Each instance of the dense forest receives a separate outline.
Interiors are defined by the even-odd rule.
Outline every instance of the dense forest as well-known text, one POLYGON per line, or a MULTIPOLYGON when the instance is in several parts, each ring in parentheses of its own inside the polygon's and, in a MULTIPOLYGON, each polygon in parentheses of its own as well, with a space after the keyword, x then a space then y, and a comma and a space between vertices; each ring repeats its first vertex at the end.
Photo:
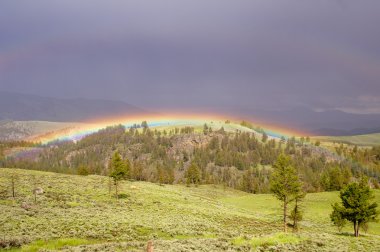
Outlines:
POLYGON ((379 187, 380 171, 380 147, 367 148, 340 144, 333 151, 311 144, 309 138, 272 139, 262 132, 256 134, 238 131, 234 132, 228 132, 223 129, 213 130, 205 124, 202 132, 196 132, 193 127, 174 128, 169 130, 152 130, 145 121, 140 124, 127 129, 121 125, 109 127, 87 136, 76 142, 71 141, 53 142, 46 145, 17 142, 0 143, 0 166, 41 170, 84 175, 92 174, 109 175, 110 160, 114 153, 118 152, 127 166, 129 179, 155 182, 165 184, 193 182, 205 184, 219 184, 253 193, 268 193, 270 189, 269 179, 273 165, 281 153, 290 156, 293 164, 297 169, 305 191, 312 192, 339 190, 356 178, 364 174, 370 178, 373 187, 379 187), (33 149, 33 155, 13 156, 5 157, 4 150, 14 147, 33 149))

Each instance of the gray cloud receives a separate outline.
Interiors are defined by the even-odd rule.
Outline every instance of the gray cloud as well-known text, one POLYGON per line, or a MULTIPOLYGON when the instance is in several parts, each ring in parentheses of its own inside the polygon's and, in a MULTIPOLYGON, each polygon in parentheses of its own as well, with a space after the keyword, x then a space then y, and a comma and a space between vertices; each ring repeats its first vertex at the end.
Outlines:
POLYGON ((290 0, 286 1, 258 0, 160 1, 48 1, 37 0, 20 2, 0 2, 0 90, 39 94, 60 97, 77 97, 115 99, 122 100, 147 108, 163 109, 170 108, 233 108, 237 111, 241 108, 254 108, 279 110, 302 106, 318 110, 335 109, 357 113, 379 112, 379 101, 362 97, 378 97, 380 93, 380 35, 378 31, 380 2, 375 0, 313 1, 290 0))

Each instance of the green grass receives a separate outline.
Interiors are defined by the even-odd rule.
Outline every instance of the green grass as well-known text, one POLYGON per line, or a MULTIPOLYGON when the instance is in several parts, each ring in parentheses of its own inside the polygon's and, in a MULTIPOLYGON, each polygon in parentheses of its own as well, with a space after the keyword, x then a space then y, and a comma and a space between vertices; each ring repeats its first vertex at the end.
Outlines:
MULTIPOLYGON (((336 228, 331 225, 329 216, 332 210, 331 205, 332 203, 340 201, 339 196, 339 192, 324 192, 320 193, 313 193, 307 194, 302 206, 302 210, 304 214, 303 228, 307 230, 312 230, 321 228, 333 231, 336 228)), ((228 197, 221 199, 224 203, 228 204, 232 207, 238 208, 253 214, 260 219, 266 220, 281 219, 281 206, 279 201, 269 194, 261 194, 257 195, 246 195, 238 197, 228 197)), ((380 223, 370 223, 369 234, 380 235, 380 223)), ((374 190, 375 200, 380 206, 380 190, 374 190)), ((344 230, 346 232, 351 232, 351 226, 347 225, 344 230)))
MULTIPOLYGON (((340 202, 339 196, 339 192, 322 192, 324 193, 312 194, 308 194, 304 205, 305 219, 308 220, 313 220, 313 223, 321 223, 325 225, 329 225, 329 215, 331 211, 331 206, 332 202, 340 202)), ((380 235, 380 223, 370 223, 369 233, 372 234, 380 235)), ((374 190, 375 200, 380 206, 380 190, 374 190)), ((343 231, 351 233, 353 229, 351 225, 347 225, 343 231)))
POLYGON ((375 133, 373 134, 358 135, 352 136, 320 136, 312 137, 312 140, 319 140, 322 142, 333 142, 340 143, 340 142, 363 146, 375 146, 380 144, 380 133, 375 133))
POLYGON ((268 236, 255 237, 248 239, 247 239, 243 237, 239 237, 233 240, 233 244, 238 245, 248 245, 252 247, 252 248, 263 247, 275 246, 281 244, 296 244, 301 242, 305 240, 306 239, 301 238, 298 236, 293 234, 283 233, 278 233, 268 236))
MULTIPOLYGON (((187 187, 183 185, 167 185, 161 186, 146 182, 133 182, 123 181, 120 186, 120 192, 129 195, 124 199, 116 200, 113 194, 108 192, 108 178, 100 176, 82 176, 59 174, 44 172, 0 168, 0 245, 12 245, 12 251, 64 250, 69 251, 73 249, 92 251, 141 251, 149 240, 154 240, 155 251, 244 251, 266 249, 301 251, 380 251, 380 223, 371 224, 369 233, 358 239, 352 237, 350 225, 340 235, 330 223, 329 218, 332 203, 338 200, 338 192, 308 194, 303 205, 304 219, 301 223, 301 231, 297 234, 282 234, 281 205, 272 195, 254 195, 214 185, 205 185, 197 187, 187 187), (10 174, 16 174, 18 178, 16 184, 16 199, 10 197, 10 174), (35 204, 31 191, 36 182, 46 193, 38 196, 35 204), (20 207, 23 201, 29 206, 28 211, 20 207)), ((380 203, 380 192, 376 190, 376 200, 380 203)))
MULTIPOLYGON (((62 239, 48 240, 49 241, 41 240, 37 240, 27 245, 25 245, 20 248, 13 249, 10 251, 18 252, 18 251, 23 252, 37 252, 43 250, 59 250, 65 247, 76 247, 82 245, 94 244, 98 242, 94 241, 88 240, 85 239, 73 238, 60 238, 62 239)), ((5 251, 9 251, 10 250, 3 250, 5 251)))

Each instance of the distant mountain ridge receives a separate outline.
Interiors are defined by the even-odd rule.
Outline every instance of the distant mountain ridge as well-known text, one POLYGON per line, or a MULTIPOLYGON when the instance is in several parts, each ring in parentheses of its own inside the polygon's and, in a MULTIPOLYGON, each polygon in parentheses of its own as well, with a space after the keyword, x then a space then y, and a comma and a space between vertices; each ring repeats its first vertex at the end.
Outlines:
POLYGON ((319 112, 303 107, 299 107, 291 109, 278 111, 268 110, 248 109, 242 111, 242 114, 263 119, 267 122, 309 132, 312 135, 336 136, 357 135, 365 134, 380 133, 380 114, 358 114, 348 113, 337 110, 330 110, 319 112))
MULTIPOLYGON (((63 99, 46 97, 34 95, 0 92, 0 122, 5 120, 18 121, 38 121, 61 122, 84 122, 92 119, 103 118, 110 118, 119 116, 148 115, 148 112, 142 109, 121 101, 114 101, 90 99, 79 98, 73 99, 63 99)), ((304 107, 278 111, 254 109, 226 109, 223 111, 234 115, 239 110, 239 115, 248 118, 256 118, 261 119, 265 122, 307 132, 311 135, 328 136, 347 136, 367 134, 380 133, 380 114, 356 114, 348 113, 336 110, 330 110, 322 112, 317 112, 304 107)))
POLYGON ((108 117, 134 115, 146 113, 144 110, 124 102, 103 100, 77 98, 75 99, 62 99, 32 95, 4 92, 0 92, 0 120, 9 120, 26 121, 31 120, 40 121, 63 122, 81 122, 92 119, 108 117))
POLYGON ((324 128, 318 129, 313 131, 314 135, 323 136, 350 136, 363 135, 380 133, 380 127, 376 128, 357 128, 350 130, 342 130, 336 129, 324 128))

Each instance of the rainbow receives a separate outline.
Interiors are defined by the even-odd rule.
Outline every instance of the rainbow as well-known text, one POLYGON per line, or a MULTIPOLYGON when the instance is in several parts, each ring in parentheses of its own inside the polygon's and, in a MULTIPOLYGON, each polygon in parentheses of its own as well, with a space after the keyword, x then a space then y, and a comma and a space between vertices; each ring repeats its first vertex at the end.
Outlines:
MULTIPOLYGON (((95 119, 90 121, 78 123, 74 126, 36 136, 26 140, 44 145, 65 141, 78 141, 85 137, 109 126, 118 125, 122 125, 129 128, 137 124, 141 124, 142 121, 147 121, 149 127, 153 129, 163 130, 168 128, 172 129, 176 127, 181 128, 188 126, 194 127, 197 129, 202 130, 205 123, 213 128, 214 131, 224 127, 227 131, 230 126, 230 131, 241 130, 247 132, 258 133, 254 130, 246 128, 239 124, 244 120, 249 122, 255 127, 259 127, 265 131, 269 138, 276 139, 283 137, 288 138, 294 136, 298 137, 308 135, 304 132, 298 131, 257 120, 249 120, 249 118, 238 118, 231 116, 222 115, 214 113, 212 114, 204 114, 198 113, 194 114, 188 113, 172 113, 169 115, 148 115, 128 116, 111 118, 95 119), (226 123, 227 119, 231 123, 226 123)), ((43 148, 39 147, 27 147, 23 148, 15 148, 8 150, 5 156, 18 159, 33 159, 36 153, 42 152, 43 148)))
MULTIPOLYGON (((244 119, 232 118, 234 117, 215 114, 200 114, 172 113, 169 115, 150 115, 128 116, 112 118, 97 119, 78 124, 76 126, 59 130, 34 137, 27 140, 34 142, 38 142, 45 144, 55 141, 77 141, 88 135, 96 132, 109 126, 116 125, 122 125, 129 128, 136 124, 139 124, 143 121, 147 121, 149 127, 152 128, 162 129, 166 127, 183 127, 187 126, 202 127, 205 123, 216 129, 229 127, 230 126, 224 122, 228 119, 235 128, 247 130, 238 124, 244 119)), ((303 136, 308 135, 304 132, 298 131, 275 125, 271 125, 259 120, 250 120, 246 118, 244 120, 251 122, 254 125, 263 129, 270 137, 279 138, 283 136, 287 138, 291 136, 303 136)), ((253 129, 252 132, 256 132, 253 129)))

